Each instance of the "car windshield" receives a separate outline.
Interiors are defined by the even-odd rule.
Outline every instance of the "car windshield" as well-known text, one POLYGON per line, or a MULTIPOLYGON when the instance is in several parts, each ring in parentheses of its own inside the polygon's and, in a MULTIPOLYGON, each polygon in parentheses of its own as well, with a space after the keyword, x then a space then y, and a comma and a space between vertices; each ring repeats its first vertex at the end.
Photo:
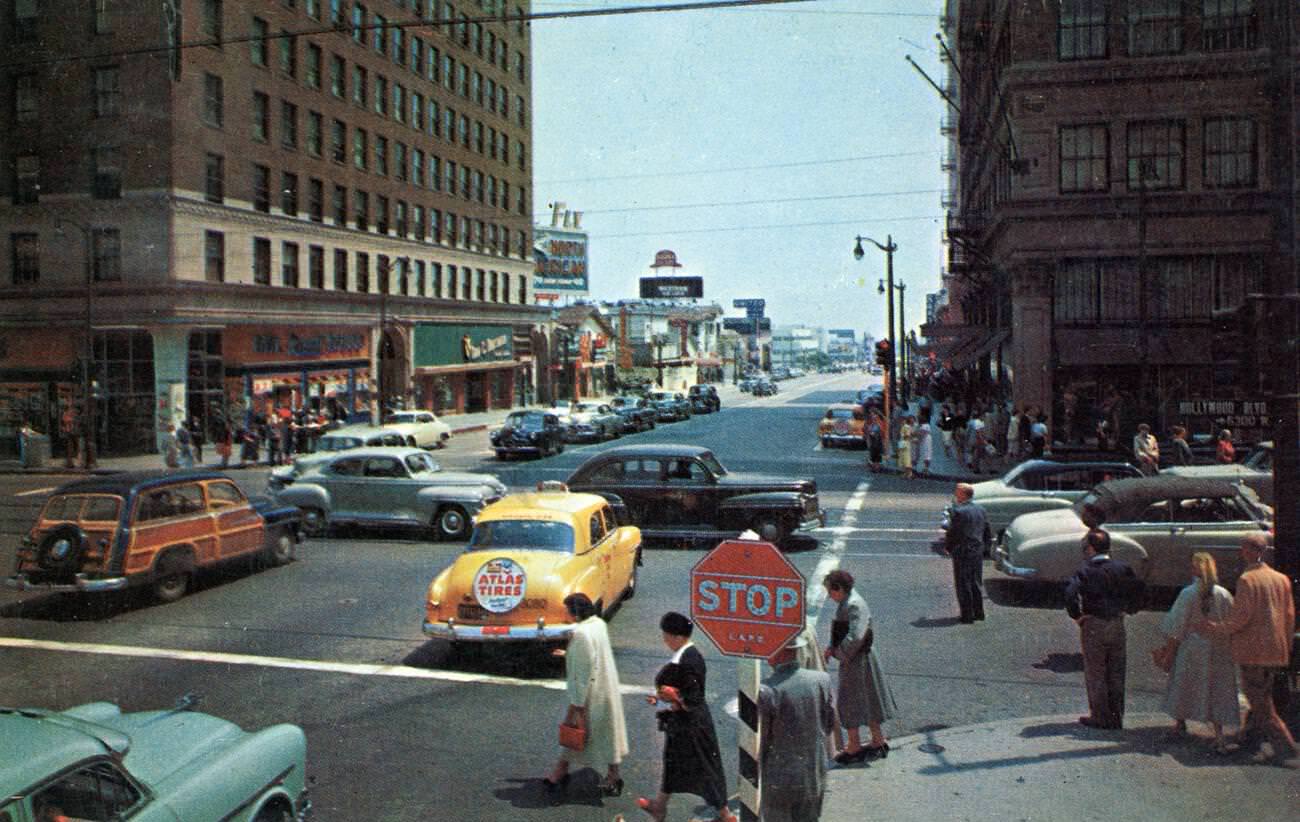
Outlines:
POLYGON ((1001 479, 1004 484, 1009 487, 1014 487, 1019 479, 1026 473, 1030 463, 1026 462, 1018 465, 1006 473, 1001 479))
POLYGON ((327 435, 320 438, 317 444, 317 451, 333 452, 346 450, 359 447, 362 443, 360 437, 340 436, 335 436, 327 435))
POLYGON ((509 415, 505 422, 505 427, 516 429, 521 429, 530 430, 539 429, 543 427, 544 416, 539 413, 515 413, 509 415))
POLYGON ((397 412, 389 414, 386 418, 386 423, 414 423, 418 421, 414 412, 397 412))
POLYGON ((727 474, 726 468, 725 470, 710 451, 700 455, 700 461, 716 478, 727 474))
POLYGON ((566 523, 532 520, 494 520, 475 524, 466 552, 470 552, 491 549, 508 549, 548 551, 572 553, 574 549, 574 529, 566 523))
POLYGON ((573 406, 573 411, 576 413, 593 413, 598 409, 595 405, 587 403, 579 403, 573 406))
POLYGON ((832 409, 827 412, 827 417, 833 419, 852 419, 855 415, 854 411, 850 409, 832 409))
POLYGON ((423 453, 408 455, 405 459, 406 465, 411 474, 432 473, 440 471, 440 465, 428 455, 423 453))

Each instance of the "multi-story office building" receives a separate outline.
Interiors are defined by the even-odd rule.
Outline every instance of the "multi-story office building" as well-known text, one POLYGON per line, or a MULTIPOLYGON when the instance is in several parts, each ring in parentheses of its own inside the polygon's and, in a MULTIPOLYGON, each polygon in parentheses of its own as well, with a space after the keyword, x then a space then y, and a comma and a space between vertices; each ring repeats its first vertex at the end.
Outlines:
POLYGON ((927 337, 946 344, 946 359, 959 367, 973 362, 989 386, 1009 386, 1015 404, 1037 406, 1051 416, 1054 440, 1069 443, 1089 441, 1103 419, 1122 440, 1143 420, 1163 430, 1182 421, 1201 434, 1226 421, 1243 438, 1265 437, 1262 331, 1252 332, 1258 309, 1248 297, 1280 279, 1273 270, 1285 233, 1296 229, 1278 216, 1294 174, 1295 130, 1277 126, 1280 108, 1295 91, 1296 36, 1287 54, 1284 0, 1067 0, 1048 4, 982 0, 949 0, 942 23, 952 52, 947 91, 956 106, 942 123, 951 145, 943 166, 950 171, 948 303, 926 327, 927 337))
POLYGON ((10 173, 0 176, 0 290, 0 444, 23 421, 47 429, 67 404, 80 402, 85 334, 91 329, 99 445, 107 452, 152 451, 157 431, 175 419, 262 410, 275 404, 321 408, 340 417, 373 406, 379 396, 449 413, 509 405, 534 378, 531 345, 548 312, 532 305, 530 41, 526 1, 196 0, 192 3, 101 0, 87 5, 14 1, 0 23, 6 58, 0 76, 0 158, 10 173))

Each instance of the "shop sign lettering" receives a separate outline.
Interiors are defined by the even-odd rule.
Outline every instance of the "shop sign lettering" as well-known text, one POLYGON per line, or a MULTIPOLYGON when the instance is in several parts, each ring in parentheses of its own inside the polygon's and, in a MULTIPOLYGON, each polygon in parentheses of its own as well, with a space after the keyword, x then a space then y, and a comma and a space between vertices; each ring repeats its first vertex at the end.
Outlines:
POLYGON ((464 334, 461 340, 462 352, 466 361, 473 362, 484 359, 501 359, 503 352, 507 354, 512 341, 509 333, 474 341, 471 335, 464 334))
POLYGON ((1231 428, 1250 428, 1267 427, 1269 420, 1267 413, 1267 403, 1262 401, 1224 400, 1191 400, 1178 402, 1178 414, 1183 417, 1210 417, 1223 426, 1231 428))
POLYGON ((342 333, 326 333, 303 335, 292 333, 286 335, 272 334, 253 334, 253 352, 262 355, 287 355, 292 357, 305 359, 337 354, 357 354, 364 351, 367 344, 366 335, 361 332, 346 332, 342 333))

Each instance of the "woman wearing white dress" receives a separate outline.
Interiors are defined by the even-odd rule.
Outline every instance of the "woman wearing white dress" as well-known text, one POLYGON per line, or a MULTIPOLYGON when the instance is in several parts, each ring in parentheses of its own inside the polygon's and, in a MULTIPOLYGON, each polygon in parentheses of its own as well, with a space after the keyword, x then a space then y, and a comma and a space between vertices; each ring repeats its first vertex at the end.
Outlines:
POLYGON ((929 421, 925 420, 916 427, 914 435, 915 444, 915 462, 920 464, 922 473, 928 474, 933 456, 933 444, 932 427, 929 421))
POLYGON ((619 682, 606 625, 588 596, 578 593, 566 597, 564 604, 569 613, 579 621, 570 637, 565 655, 567 688, 569 704, 563 724, 585 728, 586 744, 581 752, 564 748, 552 771, 543 781, 549 791, 558 791, 567 786, 571 767, 606 767, 605 779, 599 784, 603 795, 616 796, 622 793, 624 783, 620 773, 620 763, 629 750, 619 682))
POLYGON ((1161 627, 1169 643, 1177 643, 1177 652, 1167 688, 1163 708, 1175 721, 1174 734, 1186 734, 1188 720, 1207 722, 1214 728, 1214 749, 1225 753, 1224 727, 1235 728, 1239 723, 1237 671, 1228 640, 1211 639, 1190 629, 1202 619, 1218 621, 1225 619, 1232 606, 1233 596, 1218 584, 1215 559, 1207 552, 1196 552, 1190 562, 1195 580, 1181 591, 1161 627))

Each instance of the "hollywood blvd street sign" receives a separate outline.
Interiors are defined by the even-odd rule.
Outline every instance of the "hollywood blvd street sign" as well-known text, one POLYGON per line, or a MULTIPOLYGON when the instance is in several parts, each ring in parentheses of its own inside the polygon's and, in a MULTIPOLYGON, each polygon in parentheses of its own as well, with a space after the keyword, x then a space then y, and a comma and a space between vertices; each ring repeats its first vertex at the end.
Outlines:
POLYGON ((699 561, 691 570, 691 618, 724 655, 767 659, 801 631, 805 623, 805 582, 799 570, 772 544, 754 540, 727 540, 699 561))

